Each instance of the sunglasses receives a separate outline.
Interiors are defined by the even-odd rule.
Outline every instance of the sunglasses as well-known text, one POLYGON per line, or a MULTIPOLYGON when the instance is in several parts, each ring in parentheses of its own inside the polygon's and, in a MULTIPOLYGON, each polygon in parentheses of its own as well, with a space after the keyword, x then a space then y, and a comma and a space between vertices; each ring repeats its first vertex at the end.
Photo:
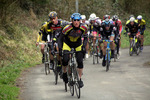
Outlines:
POLYGON ((75 19, 72 21, 81 21, 79 19, 75 19))
POLYGON ((56 17, 52 18, 49 19, 51 20, 56 19, 56 17))

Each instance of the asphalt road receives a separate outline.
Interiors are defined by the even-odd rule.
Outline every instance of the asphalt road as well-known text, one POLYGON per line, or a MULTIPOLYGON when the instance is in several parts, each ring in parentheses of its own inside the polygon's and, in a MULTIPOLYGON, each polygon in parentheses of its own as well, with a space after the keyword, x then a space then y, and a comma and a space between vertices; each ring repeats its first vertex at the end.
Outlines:
MULTIPOLYGON (((146 66, 142 65, 147 61, 150 61, 150 47, 145 47, 142 53, 138 56, 134 54, 131 58, 128 53, 128 49, 122 49, 121 52, 121 58, 116 62, 111 62, 111 66, 109 71, 107 72, 105 71, 105 67, 101 67, 101 59, 99 64, 92 65, 92 58, 89 58, 84 61, 84 71, 83 76, 84 86, 81 90, 81 96, 80 100, 150 100, 150 66, 146 66)), ((64 87, 64 83, 59 78, 57 86, 54 83, 54 75, 51 70, 51 72, 49 75, 45 75, 44 69, 44 65, 39 65, 37 66, 32 68, 25 72, 20 79, 21 81, 21 91, 19 99, 22 100, 77 100, 77 99, 76 95, 72 97, 69 91, 65 93, 64 87)))

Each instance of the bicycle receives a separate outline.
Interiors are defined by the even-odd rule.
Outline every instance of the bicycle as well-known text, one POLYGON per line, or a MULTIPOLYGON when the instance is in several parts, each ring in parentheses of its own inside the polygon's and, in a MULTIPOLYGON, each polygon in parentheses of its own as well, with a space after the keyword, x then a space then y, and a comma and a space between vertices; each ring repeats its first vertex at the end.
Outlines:
POLYGON ((139 36, 134 34, 134 37, 129 39, 131 39, 131 41, 129 50, 129 54, 131 57, 134 53, 138 55, 139 55, 141 46, 141 41, 136 37, 139 36))
POLYGON ((96 36, 96 40, 95 47, 93 53, 93 64, 95 64, 95 60, 97 60, 97 63, 99 63, 100 51, 99 42, 98 38, 99 40, 100 36, 96 36))
MULTIPOLYGON (((81 94, 80 88, 79 85, 78 81, 79 83, 80 79, 79 81, 79 75, 77 70, 75 58, 75 53, 78 52, 73 49, 75 48, 72 48, 71 51, 64 53, 66 54, 70 54, 71 57, 69 62, 69 66, 67 71, 68 77, 68 87, 69 85, 71 95, 74 96, 74 89, 76 92, 76 94, 79 99, 81 94)), ((65 89, 67 93, 67 83, 65 83, 65 89)))
MULTIPOLYGON (((58 78, 59 74, 61 79, 62 76, 62 70, 60 70, 62 69, 58 70, 58 61, 57 56, 58 52, 54 52, 54 70, 53 70, 55 77, 55 85, 57 85, 58 80, 58 78)), ((60 66, 59 65, 59 67, 60 67, 60 66)))
POLYGON ((40 44, 44 44, 45 45, 44 48, 44 54, 45 60, 44 61, 45 69, 45 73, 47 76, 50 72, 50 62, 49 55, 50 57, 49 53, 49 49, 48 42, 44 43, 38 43, 40 44))
POLYGON ((105 54, 106 66, 106 73, 109 69, 111 60, 111 55, 110 42, 113 42, 107 39, 106 39, 102 41, 105 42, 103 41, 107 42, 106 55, 105 54))

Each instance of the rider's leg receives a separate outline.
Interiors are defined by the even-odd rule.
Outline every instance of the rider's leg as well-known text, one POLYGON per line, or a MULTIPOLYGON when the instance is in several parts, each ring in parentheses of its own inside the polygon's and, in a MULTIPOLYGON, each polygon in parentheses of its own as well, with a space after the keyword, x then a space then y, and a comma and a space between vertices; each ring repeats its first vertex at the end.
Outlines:
MULTIPOLYGON (((63 57, 62 63, 63 67, 62 65, 63 75, 63 81, 66 83, 68 83, 67 72, 67 67, 69 60, 69 54, 64 54, 63 57)), ((62 52, 65 53, 69 51, 65 50, 62 52)))
POLYGON ((87 43, 86 48, 86 58, 88 58, 88 53, 89 47, 89 43, 87 43))
POLYGON ((96 40, 97 32, 94 31, 92 34, 93 34, 93 47, 95 53, 95 46, 96 40))
POLYGON ((54 57, 51 53, 51 49, 49 53, 50 55, 50 69, 53 69, 54 67, 54 59, 53 61, 54 57))
POLYGON ((111 36, 110 39, 110 41, 113 41, 110 43, 111 53, 111 58, 114 58, 114 54, 115 46, 114 40, 114 36, 111 36))
POLYGON ((107 42, 103 42, 103 57, 102 66, 106 66, 105 56, 106 54, 107 42))
POLYGON ((83 71, 83 53, 81 52, 77 52, 76 54, 76 58, 78 66, 77 66, 80 80, 79 83, 80 87, 84 87, 82 86, 84 85, 82 80, 81 79, 83 71))
POLYGON ((144 39, 144 34, 142 34, 141 37, 141 48, 143 51, 143 47, 144 39))

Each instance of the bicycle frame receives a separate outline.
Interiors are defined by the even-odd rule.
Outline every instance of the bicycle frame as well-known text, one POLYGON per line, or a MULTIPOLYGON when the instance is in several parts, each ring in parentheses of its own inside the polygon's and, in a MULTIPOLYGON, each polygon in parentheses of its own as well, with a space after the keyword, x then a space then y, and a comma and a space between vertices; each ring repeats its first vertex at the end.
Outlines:
POLYGON ((110 42, 112 41, 108 40, 105 40, 105 42, 107 42, 106 54, 105 59, 106 61, 107 59, 107 55, 108 57, 109 62, 110 60, 111 53, 110 50, 111 52, 110 47, 110 42))

